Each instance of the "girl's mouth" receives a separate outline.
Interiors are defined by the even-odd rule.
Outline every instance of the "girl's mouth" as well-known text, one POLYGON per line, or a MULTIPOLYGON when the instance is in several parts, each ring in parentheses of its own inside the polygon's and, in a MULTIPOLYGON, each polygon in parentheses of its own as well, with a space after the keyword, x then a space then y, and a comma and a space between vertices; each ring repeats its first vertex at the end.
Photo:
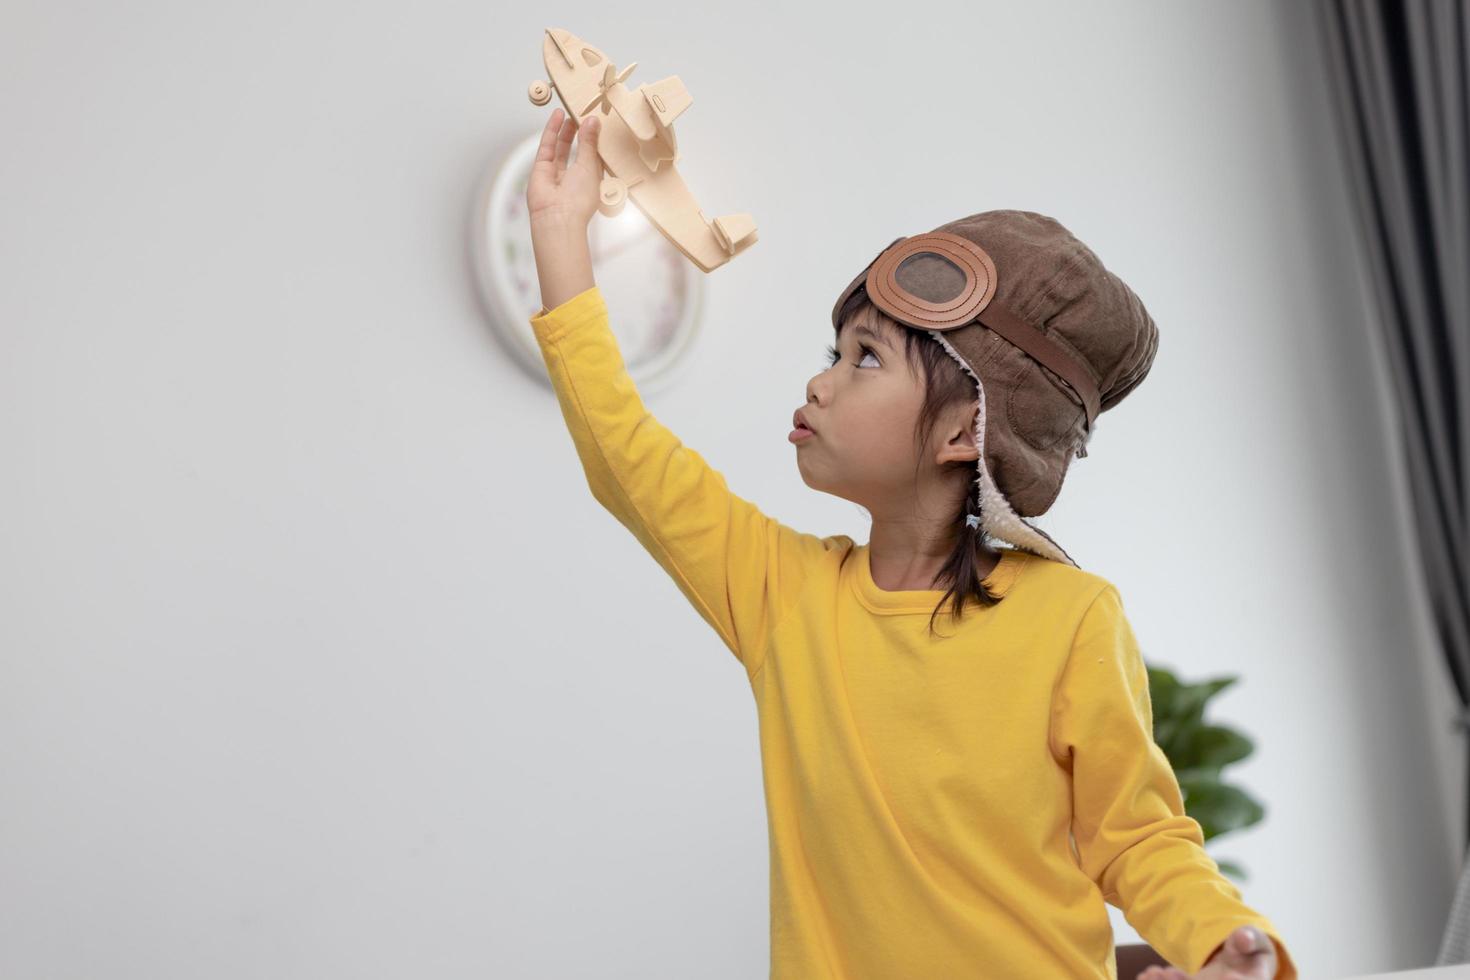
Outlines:
POLYGON ((788 434, 788 440, 795 445, 815 435, 813 431, 804 426, 799 425, 788 434))

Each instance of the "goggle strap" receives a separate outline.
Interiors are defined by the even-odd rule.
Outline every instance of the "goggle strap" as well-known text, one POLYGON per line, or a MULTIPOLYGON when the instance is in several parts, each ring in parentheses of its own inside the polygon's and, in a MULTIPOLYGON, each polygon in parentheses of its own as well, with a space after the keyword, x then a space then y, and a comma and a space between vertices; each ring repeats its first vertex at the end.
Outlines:
POLYGON ((1086 428, 1089 433, 1099 412, 1100 398, 1097 386, 1088 371, 1071 352, 1062 347, 1038 329, 1014 314, 1003 304, 992 299, 978 317, 979 321, 1062 378, 1078 396, 1086 413, 1086 428))

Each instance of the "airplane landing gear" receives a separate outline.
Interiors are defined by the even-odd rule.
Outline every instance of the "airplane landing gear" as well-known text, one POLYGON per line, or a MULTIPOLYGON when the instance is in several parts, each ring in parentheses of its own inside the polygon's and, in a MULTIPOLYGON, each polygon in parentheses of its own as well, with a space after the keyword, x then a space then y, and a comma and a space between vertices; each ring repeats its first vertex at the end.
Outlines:
POLYGON ((627 199, 627 185, 620 179, 608 176, 601 181, 599 192, 600 201, 599 210, 605 217, 615 217, 622 209, 627 199))

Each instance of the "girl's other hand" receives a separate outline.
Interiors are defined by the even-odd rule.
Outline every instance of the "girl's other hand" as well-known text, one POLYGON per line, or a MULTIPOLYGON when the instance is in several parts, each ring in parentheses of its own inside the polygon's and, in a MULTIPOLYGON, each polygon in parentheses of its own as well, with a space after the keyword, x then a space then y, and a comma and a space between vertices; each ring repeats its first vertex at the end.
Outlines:
POLYGON ((1242 926, 1235 929, 1212 955, 1200 972, 1190 975, 1175 967, 1150 966, 1137 975, 1137 980, 1272 980, 1278 971, 1279 959, 1274 942, 1259 929, 1253 926, 1242 926))
POLYGON ((563 117, 563 111, 559 106, 551 115, 543 132, 527 185, 526 200, 533 232, 542 226, 584 232, 599 204, 599 187, 602 177, 602 166, 597 150, 602 121, 595 114, 587 118, 581 127, 582 136, 575 163, 568 165, 573 140, 579 128, 571 117, 563 117))

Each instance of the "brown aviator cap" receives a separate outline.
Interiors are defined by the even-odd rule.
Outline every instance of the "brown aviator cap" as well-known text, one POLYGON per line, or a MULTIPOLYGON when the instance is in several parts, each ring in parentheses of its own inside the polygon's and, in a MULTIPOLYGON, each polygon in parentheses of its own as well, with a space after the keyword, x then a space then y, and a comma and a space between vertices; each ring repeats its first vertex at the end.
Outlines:
POLYGON ((841 293, 831 313, 835 330, 844 304, 860 288, 879 310, 905 326, 930 332, 975 380, 980 407, 976 424, 978 501, 983 529, 994 538, 1053 559, 1076 564, 1052 538, 1024 518, 1042 515, 1057 497, 1071 458, 1084 456, 1099 414, 1116 405, 1146 377, 1157 349, 1157 328, 1136 294, 1085 245, 1052 217, 1026 211, 996 209, 953 221, 925 234, 898 239, 881 252, 841 293))

